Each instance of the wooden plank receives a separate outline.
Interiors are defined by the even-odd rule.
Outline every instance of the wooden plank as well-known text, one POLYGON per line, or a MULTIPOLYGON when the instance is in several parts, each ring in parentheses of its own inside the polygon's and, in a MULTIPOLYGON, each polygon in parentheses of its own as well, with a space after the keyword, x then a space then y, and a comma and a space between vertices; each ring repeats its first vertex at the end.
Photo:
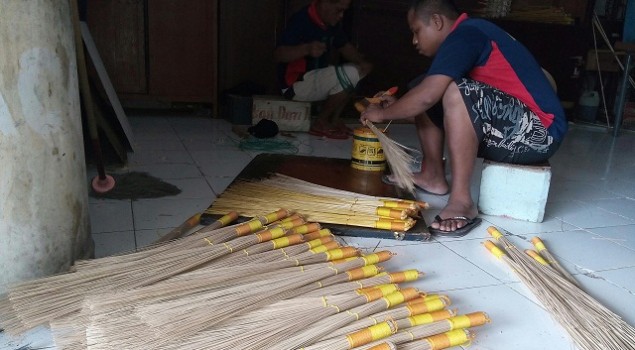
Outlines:
POLYGON ((126 137, 132 151, 134 151, 134 138, 132 130, 126 115, 122 107, 115 90, 109 78, 86 23, 82 21, 80 23, 80 27, 83 40, 90 57, 108 97, 110 103, 114 110, 121 127, 126 137))

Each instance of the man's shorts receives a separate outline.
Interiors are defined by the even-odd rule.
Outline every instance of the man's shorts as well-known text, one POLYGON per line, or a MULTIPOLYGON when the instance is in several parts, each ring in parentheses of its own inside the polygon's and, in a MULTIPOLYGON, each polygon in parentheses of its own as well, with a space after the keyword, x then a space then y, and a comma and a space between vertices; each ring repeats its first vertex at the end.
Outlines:
POLYGON ((295 94, 292 100, 301 101, 321 101, 326 100, 328 96, 336 94, 344 90, 343 83, 339 80, 343 79, 347 79, 354 88, 360 80, 359 71, 355 65, 351 64, 345 64, 341 66, 339 74, 344 76, 338 77, 338 73, 335 66, 329 66, 325 68, 316 69, 306 72, 303 76, 302 80, 298 81, 293 84, 293 90, 295 94))
MULTIPOLYGON (((495 161, 516 164, 533 164, 545 162, 554 154, 559 145, 549 134, 537 115, 518 99, 504 92, 486 84, 470 79, 462 78, 455 81, 461 92, 479 142, 478 157, 495 161)), ((435 125, 443 129, 443 110, 440 102, 426 112, 435 125)))

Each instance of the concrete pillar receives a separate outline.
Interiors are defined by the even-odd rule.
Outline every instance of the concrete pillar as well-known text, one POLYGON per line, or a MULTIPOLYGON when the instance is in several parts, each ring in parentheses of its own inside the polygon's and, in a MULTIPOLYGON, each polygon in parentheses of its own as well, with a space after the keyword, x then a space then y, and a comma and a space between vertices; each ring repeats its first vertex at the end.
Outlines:
POLYGON ((13 283, 67 270, 74 259, 91 250, 90 236, 87 185, 76 62, 69 0, 0 0, 0 283, 0 295, 13 283))

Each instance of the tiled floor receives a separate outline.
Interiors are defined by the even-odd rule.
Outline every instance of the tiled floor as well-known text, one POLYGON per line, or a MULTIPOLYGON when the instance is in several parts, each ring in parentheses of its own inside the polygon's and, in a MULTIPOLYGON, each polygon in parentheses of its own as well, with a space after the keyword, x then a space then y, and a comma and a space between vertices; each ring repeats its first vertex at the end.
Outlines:
MULTIPOLYGON (((483 310, 491 316, 492 323, 477 330, 472 349, 574 349, 564 332, 509 269, 485 250, 481 244, 488 236, 486 228, 491 225, 514 234, 513 239, 520 247, 529 248, 528 239, 539 235, 565 267, 573 273, 585 290, 631 324, 635 321, 635 133, 627 132, 615 139, 604 129, 573 124, 562 148, 551 161, 553 176, 544 222, 534 223, 483 215, 484 223, 462 239, 441 238, 426 242, 344 238, 347 243, 370 250, 387 248, 397 254, 385 267, 392 271, 415 268, 427 275, 415 285, 425 291, 446 293, 460 313, 483 310)), ((228 121, 183 115, 179 116, 131 116, 137 151, 130 155, 129 171, 145 171, 181 188, 183 192, 177 196, 157 199, 117 200, 90 199, 91 222, 97 257, 140 248, 168 232, 194 213, 204 210, 260 151, 239 149, 239 136, 233 133, 228 121)), ((296 154, 350 158, 352 140, 339 141, 298 134, 294 138, 287 138, 293 147, 285 149, 296 154)), ((0 334, 0 348, 13 349, 28 346, 35 348, 53 348, 48 331, 40 328, 18 339, 9 339, 0 334)), ((390 126, 390 135, 401 143, 417 148, 413 126, 404 124, 390 126)), ((429 223, 448 198, 419 194, 420 198, 433 204, 424 218, 429 223)), ((479 176, 475 176, 473 186, 474 196, 478 195, 479 176)), ((96 174, 89 168, 89 179, 96 174)))

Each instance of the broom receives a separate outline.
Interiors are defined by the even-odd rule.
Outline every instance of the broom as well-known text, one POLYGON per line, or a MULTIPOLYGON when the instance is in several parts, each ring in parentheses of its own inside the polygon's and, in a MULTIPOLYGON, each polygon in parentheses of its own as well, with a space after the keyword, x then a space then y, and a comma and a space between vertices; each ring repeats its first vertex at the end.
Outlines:
POLYGON ((99 343, 105 343, 116 344, 128 341, 147 346, 157 346, 168 343, 172 340, 182 339, 219 323, 233 316, 236 311, 256 308, 282 299, 275 295, 281 293, 285 296, 297 294, 296 289, 300 286, 334 273, 331 269, 325 268, 320 271, 315 270, 309 274, 298 271, 295 276, 288 275, 279 277, 275 280, 265 280, 236 288, 230 288, 219 291, 157 304, 144 304, 133 310, 134 317, 126 319, 109 320, 104 317, 98 318, 99 324, 93 323, 101 334, 107 334, 105 338, 93 339, 99 343), (134 328, 129 327, 135 325, 135 320, 140 320, 134 328), (133 338, 140 337, 145 339, 138 340, 133 338), (148 332, 139 332, 145 328, 148 332))
MULTIPOLYGON (((133 310, 129 317, 116 319, 110 317, 108 313, 93 316, 93 321, 88 329, 90 338, 89 343, 117 344, 121 342, 133 342, 139 345, 143 344, 157 346, 167 341, 171 338, 180 338, 190 335, 232 316, 235 311, 257 306, 261 303, 269 303, 279 295, 284 295, 285 291, 296 290, 299 286, 307 284, 338 272, 339 271, 326 263, 322 269, 313 269, 309 275, 301 270, 295 273, 295 278, 277 278, 274 284, 271 280, 255 282, 249 284, 193 296, 186 299, 178 298, 169 301, 149 304, 145 302, 133 310), (149 327, 157 330, 158 334, 142 332, 148 339, 139 339, 139 335, 133 335, 149 327), (228 298, 232 298, 231 305, 224 303, 228 298), (269 292, 264 294, 260 292, 263 288, 269 292), (237 295, 244 296, 235 301, 237 295)), ((382 259, 379 255, 372 255, 337 266, 341 271, 363 266, 375 260, 382 259)), ((384 259, 390 255, 381 254, 384 259)), ((100 300, 92 300, 98 304, 100 300)))
POLYGON ((452 331, 417 340, 398 345, 400 350, 437 350, 449 348, 456 346, 468 346, 475 337, 474 333, 467 329, 458 329, 452 331))
MULTIPOLYGON (((483 325, 490 322, 489 316, 482 312, 476 312, 468 314, 456 316, 447 319, 434 322, 429 324, 425 324, 412 327, 405 329, 382 340, 392 342, 398 346, 401 344, 415 340, 424 338, 458 329, 463 329, 483 325)), ((365 350, 376 344, 371 342, 370 344, 358 347, 361 350, 365 350)))
POLYGON ((372 122, 366 120, 365 124, 376 136, 382 147, 388 164, 393 175, 395 185, 406 190, 410 193, 415 193, 415 189, 414 176, 411 170, 411 164, 413 163, 414 159, 412 155, 405 150, 416 151, 395 141, 388 137, 384 132, 379 130, 372 122))
MULTIPOLYGON (((245 349, 263 349, 261 348, 272 349, 281 348, 288 349, 297 347, 290 347, 281 344, 288 342, 289 337, 297 336, 298 332, 303 333, 314 325, 322 320, 342 313, 347 314, 364 305, 372 304, 396 293, 403 293, 397 290, 398 286, 393 284, 357 290, 354 294, 358 295, 354 303, 344 304, 339 304, 329 303, 331 307, 326 309, 319 314, 308 314, 299 321, 292 324, 284 322, 280 325, 282 327, 277 329, 275 334, 271 334, 258 343, 250 344, 245 349)), ((325 296, 327 300, 336 296, 325 296)))
MULTIPOLYGON (((113 264, 133 262, 150 256, 169 251, 186 251, 193 248, 209 246, 211 244, 225 242, 233 238, 250 234, 262 229, 265 225, 276 221, 288 216, 290 213, 285 208, 262 216, 257 216, 249 221, 226 227, 210 230, 206 227, 189 236, 176 240, 150 246, 139 251, 90 260, 80 261, 76 262, 73 271, 93 267, 103 268, 106 265, 109 269, 113 264)), ((218 220, 223 222, 228 220, 234 216, 230 213, 218 220)))
POLYGON ((9 289, 6 298, 13 312, 8 315, 15 315, 0 320, 1 326, 11 332, 20 333, 59 317, 78 311, 84 295, 94 291, 111 290, 117 288, 133 288, 153 283, 196 267, 224 254, 228 254, 235 249, 243 248, 256 242, 279 237, 285 233, 280 229, 268 230, 252 237, 244 237, 232 246, 225 244, 185 250, 165 251, 143 257, 137 260, 108 264, 83 269, 77 272, 38 279, 20 284, 9 289))
POLYGON ((386 338, 394 334, 399 330, 425 324, 429 324, 438 321, 448 319, 455 316, 455 312, 448 310, 442 310, 433 313, 423 314, 397 320, 391 319, 349 334, 319 342, 305 347, 305 350, 346 350, 367 345, 372 343, 376 345, 382 342, 386 338))
MULTIPOLYGON (((173 240, 179 238, 183 236, 195 227, 199 225, 202 213, 196 213, 180 225, 154 242, 155 244, 173 240)), ((233 211, 218 219, 211 224, 207 226, 210 230, 214 230, 223 227, 227 225, 238 218, 238 212, 233 211)))
POLYGON ((341 328, 322 338, 321 340, 325 340, 348 334, 372 326, 389 319, 399 320, 400 319, 442 310, 450 304, 449 299, 445 296, 436 295, 433 298, 430 294, 408 302, 402 306, 371 315, 365 318, 361 319, 341 328))
POLYGON ((337 189, 326 186, 316 184, 279 173, 275 173, 274 175, 262 181, 268 185, 286 188, 299 192, 309 192, 313 194, 331 197, 336 197, 340 200, 347 200, 351 203, 364 203, 369 205, 421 209, 427 209, 428 204, 422 201, 391 198, 385 198, 362 194, 354 192, 337 189))
POLYGON ((419 291, 414 288, 408 288, 401 291, 393 293, 381 299, 353 309, 345 313, 341 313, 321 320, 311 325, 311 327, 300 332, 276 344, 269 349, 273 350, 281 350, 306 346, 311 344, 330 332, 361 318, 386 309, 413 299, 421 295, 419 291))
POLYGON ((603 348, 612 349, 635 348, 635 329, 623 321, 620 317, 609 310, 550 267, 542 265, 532 258, 518 250, 516 246, 499 231, 494 227, 489 227, 488 231, 492 237, 503 244, 507 255, 503 252, 492 242, 486 241, 485 246, 489 251, 512 268, 516 274, 545 307, 559 324, 565 329, 573 342, 581 349, 590 349, 603 348))
POLYGON ((390 288, 376 289, 371 292, 360 293, 352 292, 345 295, 321 297, 300 297, 284 300, 250 313, 233 318, 209 330, 202 332, 183 344, 174 344, 174 348, 183 349, 226 349, 230 348, 251 349, 268 348, 267 343, 275 342, 272 338, 281 337, 293 333, 294 329, 300 329, 305 325, 323 316, 366 302, 367 298, 376 298, 396 289, 396 285, 390 288), (213 343, 209 343, 209 339, 214 339, 213 343))

